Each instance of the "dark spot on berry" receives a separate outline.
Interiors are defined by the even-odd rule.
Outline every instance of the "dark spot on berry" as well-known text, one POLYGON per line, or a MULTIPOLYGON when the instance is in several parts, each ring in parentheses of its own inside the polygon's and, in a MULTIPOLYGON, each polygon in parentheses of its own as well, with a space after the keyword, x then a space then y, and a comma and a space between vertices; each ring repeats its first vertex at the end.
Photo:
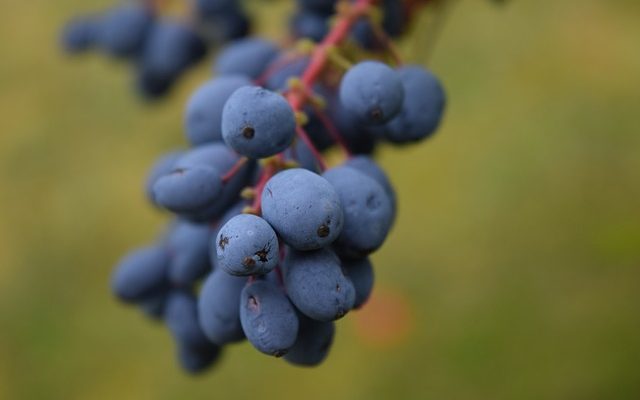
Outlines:
POLYGON ((254 311, 258 310, 259 306, 258 300, 253 296, 250 296, 248 299, 247 304, 248 308, 252 311, 254 311))
POLYGON ((272 193, 271 189, 267 188, 267 191, 270 197, 273 197, 273 193, 272 193))
POLYGON ((288 352, 285 350, 278 350, 274 352, 273 355, 274 356, 278 358, 279 358, 285 355, 288 352))
POLYGON ((327 237, 330 233, 330 228, 325 224, 324 224, 320 226, 317 231, 317 235, 322 238, 327 237))
POLYGON ((256 263, 255 260, 251 257, 248 256, 243 259, 242 264, 246 267, 251 267, 255 266, 256 263))
POLYGON ((225 236, 221 236, 219 241, 218 245, 223 251, 225 248, 225 247, 229 242, 229 238, 225 236))
POLYGON ((268 256, 268 249, 266 248, 264 248, 253 254, 258 257, 259 261, 264 263, 268 261, 267 254, 268 256))
POLYGON ((185 171, 186 170, 182 168, 178 168, 174 170, 173 169, 172 174, 176 174, 180 175, 184 173, 185 171))
POLYGON ((375 122, 381 122, 383 119, 384 115, 382 110, 378 107, 377 107, 372 110, 371 109, 370 115, 371 119, 375 122))
POLYGON ((245 126, 242 130, 242 134, 244 138, 248 139, 252 139, 255 135, 255 131, 253 127, 249 126, 245 126))
POLYGON ((376 209, 379 207, 380 203, 375 195, 376 194, 371 194, 367 197, 366 202, 366 206, 370 209, 376 209))
POLYGON ((342 318, 345 314, 346 316, 346 310, 342 308, 340 308, 337 310, 336 319, 342 318))

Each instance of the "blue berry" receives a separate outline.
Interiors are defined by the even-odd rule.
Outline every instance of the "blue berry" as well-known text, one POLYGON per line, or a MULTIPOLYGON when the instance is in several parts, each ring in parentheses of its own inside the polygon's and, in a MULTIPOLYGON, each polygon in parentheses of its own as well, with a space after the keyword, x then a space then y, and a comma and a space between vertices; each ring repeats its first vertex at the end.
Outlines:
POLYGON ((298 310, 307 316, 319 321, 331 321, 341 318, 353 307, 355 299, 355 292, 353 284, 343 273, 340 261, 336 255, 328 248, 315 251, 300 252, 292 250, 287 254, 285 278, 285 286, 289 297, 298 310))
POLYGON ((206 46, 202 39, 187 25, 182 23, 165 19, 154 24, 148 35, 138 67, 138 87, 142 94, 149 98, 154 98, 165 94, 176 80, 184 71, 206 55, 206 46))
POLYGON ((226 146, 222 143, 209 143, 191 149, 187 152, 175 163, 175 167, 185 169, 202 166, 210 167, 218 170, 222 172, 227 170, 232 166, 233 166, 239 157, 226 146))
POLYGON ((106 13, 102 20, 99 38, 101 45, 107 53, 115 57, 131 57, 139 55, 142 51, 145 41, 154 21, 154 16, 150 9, 143 4, 127 3, 113 9, 106 13))
POLYGON ((204 346, 211 343, 204 334, 199 324, 197 304, 197 300, 192 294, 185 290, 173 290, 168 298, 165 313, 165 321, 177 342, 188 347, 196 348, 204 346))
POLYGON ((377 136, 372 132, 370 127, 363 127, 361 122, 358 119, 355 114, 343 107, 337 95, 329 98, 329 107, 327 112, 351 153, 356 154, 371 154, 375 149, 377 142, 377 136))
POLYGON ((293 77, 300 77, 309 64, 309 57, 298 57, 288 60, 287 61, 288 54, 283 54, 273 60, 269 66, 266 69, 269 73, 265 83, 265 87, 271 90, 277 90, 277 91, 286 89, 288 80, 293 77))
POLYGON ((372 291, 374 282, 374 273, 372 265, 368 258, 365 258, 357 260, 344 260, 342 265, 348 278, 349 278, 353 285, 355 290, 355 297, 354 308, 359 308, 366 303, 372 291))
POLYGON ((320 173, 318 162, 310 149, 303 140, 295 140, 293 145, 288 148, 285 152, 285 157, 289 160, 295 161, 300 167, 316 173, 320 173))
POLYGON ((247 38, 238 40, 230 44, 221 51, 217 57, 214 67, 214 72, 218 74, 239 74, 244 75, 251 79, 255 79, 259 77, 265 68, 277 55, 279 51, 276 45, 271 42, 257 38, 247 38))
POLYGON ((275 233, 269 224, 263 219, 257 216, 248 214, 240 214, 228 221, 220 230, 216 238, 215 243, 219 265, 229 274, 241 276, 269 273, 279 262, 278 240, 275 233))
POLYGON ((210 341, 219 345, 240 341, 245 337, 241 327, 239 314, 240 306, 240 295, 247 281, 245 277, 234 277, 219 269, 215 269, 205 281, 202 287, 198 301, 198 312, 200 325, 204 333, 210 341))
POLYGON ((343 214, 339 197, 332 185, 324 178, 300 167, 279 172, 268 181, 262 193, 262 211, 263 217, 270 224, 286 243, 299 250, 311 250, 320 248, 330 244, 341 234, 343 223, 343 214))
POLYGON ((213 168, 204 166, 198 166, 186 169, 177 168, 169 174, 158 179, 154 185, 154 193, 153 197, 158 204, 172 211, 177 213, 198 211, 213 203, 221 193, 222 189, 221 173, 217 170, 213 168))
POLYGON ((222 117, 222 133, 224 141, 237 152, 251 158, 263 158, 271 156, 285 150, 291 143, 295 135, 296 122, 292 108, 286 100, 281 95, 259 87, 245 86, 235 91, 229 98, 224 107, 222 117))
POLYGON ((100 25, 96 17, 87 16, 79 17, 68 22, 64 28, 61 37, 61 43, 65 51, 69 53, 79 53, 84 52, 92 48, 96 43, 98 39, 100 30, 100 25))
POLYGON ((385 136, 389 141, 400 143, 419 141, 432 135, 438 127, 443 115, 446 103, 446 97, 443 87, 435 75, 420 66, 408 66, 400 68, 397 72, 404 86, 405 98, 401 111, 397 116, 387 123, 385 136))
POLYGON ((319 43, 329 31, 327 16, 321 14, 309 11, 301 11, 294 15, 290 22, 291 29, 295 37, 302 38, 307 38, 319 43))
POLYGON ((267 281, 256 281, 249 284, 243 289, 241 297, 240 316, 244 333, 255 348, 264 353, 278 357, 284 355, 295 342, 298 332, 298 319, 294 308, 282 290, 272 283, 267 281))
MULTIPOLYGON (((198 222, 205 222, 210 221, 222 215, 231 206, 237 201, 238 195, 243 188, 249 184, 255 165, 253 162, 248 162, 230 179, 222 184, 222 189, 220 194, 216 197, 214 201, 208 204, 204 208, 189 212, 180 213, 181 217, 198 222)), ((218 171, 223 175, 229 171, 239 159, 238 155, 222 143, 211 143, 193 148, 176 162, 175 168, 182 169, 201 168, 199 167, 212 168, 218 171)))
POLYGON ((341 234, 337 242, 340 251, 352 256, 361 257, 371 253, 380 247, 384 241, 392 225, 394 213, 391 199, 380 184, 373 179, 353 168, 343 166, 327 170, 323 175, 331 184, 339 195, 344 214, 344 226, 341 234))
POLYGON ((327 322, 317 321, 300 314, 299 317, 299 328, 297 340, 284 357, 286 361, 292 364, 302 366, 315 366, 323 362, 328 354, 332 344, 335 332, 335 322, 327 322))
POLYGON ((220 347, 213 344, 210 344, 205 346, 194 348, 187 346, 178 346, 178 359, 183 369, 190 374, 197 374, 203 372, 215 364, 220 357, 222 350, 220 347))
POLYGON ((169 280, 175 285, 185 287, 189 287, 208 273, 211 269, 209 254, 209 245, 212 235, 212 230, 207 224, 195 224, 187 221, 179 220, 172 228, 168 236, 166 246, 171 256, 169 271, 169 280))
POLYGON ((220 353, 220 347, 210 342, 201 330, 198 321, 197 299, 189 292, 177 290, 173 292, 168 296, 164 319, 176 342, 178 350, 178 358, 183 368, 190 373, 198 373, 206 369, 216 361, 220 353))
POLYGON ((153 204, 158 205, 154 196, 153 187, 157 180, 163 176, 168 174, 173 171, 177 161, 184 155, 184 151, 174 151, 164 155, 157 159, 147 176, 145 184, 145 192, 147 197, 153 204))
POLYGON ((244 209, 247 205, 244 200, 240 200, 228 208, 219 219, 218 218, 213 227, 213 232, 212 239, 209 244, 211 265, 214 266, 218 265, 217 250, 217 246, 215 240, 213 239, 217 237, 220 230, 226 223, 236 216, 242 213, 244 209))
POLYGON ((187 137, 192 146, 197 146, 205 143, 214 142, 222 141, 222 112, 224 105, 233 92, 237 89, 243 86, 250 85, 251 81, 247 78, 241 75, 225 75, 213 79, 199 87, 192 95, 187 105, 185 115, 185 129, 187 137))
POLYGON ((345 166, 351 167, 368 176, 380 184, 387 194, 391 201, 393 214, 391 218, 394 222, 397 211, 397 200, 395 191, 388 177, 381 167, 377 164, 375 162, 372 158, 364 156, 356 156, 346 161, 345 166))
POLYGON ((378 125, 385 123, 395 116, 401 109, 404 97, 404 89, 397 72, 381 62, 373 61, 364 61, 355 65, 346 73, 341 82, 340 89, 340 99, 344 107, 355 115, 363 123, 378 125))
POLYGON ((168 286, 151 295, 146 297, 136 304, 140 307, 144 314, 153 319, 159 320, 163 318, 166 307, 167 301, 169 295, 171 290, 169 286, 168 286))
POLYGON ((134 250, 125 256, 117 265, 111 280, 111 286, 114 293, 122 300, 128 302, 136 302, 152 296, 166 287, 167 283, 167 272, 169 264, 169 255, 163 247, 155 245, 134 250))

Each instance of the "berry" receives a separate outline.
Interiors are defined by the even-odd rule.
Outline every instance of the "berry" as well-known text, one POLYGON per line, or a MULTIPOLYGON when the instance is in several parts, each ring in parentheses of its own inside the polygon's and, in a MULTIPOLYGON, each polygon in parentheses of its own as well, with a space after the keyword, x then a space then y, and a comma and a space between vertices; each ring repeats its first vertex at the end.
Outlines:
POLYGON ((299 327, 298 336, 294 344, 283 358, 291 364, 303 366, 315 366, 323 362, 327 355, 331 347, 335 333, 335 323, 318 321, 314 320, 303 315, 299 315, 299 327))
POLYGON ((111 287, 116 296, 122 300, 128 302, 136 302, 152 296, 166 287, 167 281, 167 272, 169 264, 169 255, 163 247, 155 245, 142 248, 133 251, 126 255, 117 265, 111 280, 111 287))
POLYGON ((255 348, 264 353, 278 357, 283 355, 294 345, 298 332, 298 320, 294 308, 282 290, 269 281, 256 281, 249 284, 243 289, 241 297, 240 316, 244 333, 255 348))
POLYGON ((285 279, 285 286, 289 297, 298 310, 310 318, 320 321, 331 321, 341 318, 354 306, 355 298, 355 292, 353 284, 345 275, 342 270, 340 260, 330 249, 321 249, 322 250, 304 252, 292 251, 287 255, 285 279))
POLYGON ((264 274, 272 270, 278 263, 278 240, 275 233, 269 224, 262 218, 248 214, 241 214, 234 217, 223 226, 215 239, 215 243, 218 259, 218 264, 229 274, 241 276, 245 275, 264 274))
POLYGON ((192 95, 187 104, 185 115, 185 131, 188 139, 192 146, 197 146, 205 143, 222 141, 222 134, 221 129, 222 113, 224 105, 233 92, 239 88, 251 84, 251 81, 242 75, 225 75, 213 79, 198 88, 192 95))
POLYGON ((148 35, 138 66, 138 87, 144 97, 153 98, 158 97, 166 93, 175 81, 184 71, 197 62, 206 54, 206 45, 198 35, 187 25, 166 19, 154 24, 148 35))
POLYGON ((158 204, 154 196, 153 187, 158 179, 165 175, 169 174, 173 171, 177 161, 184 155, 184 151, 173 151, 162 156, 155 162, 148 174, 145 183, 145 192, 147 197, 153 204, 158 205, 158 204))
POLYGON ((73 19, 67 23, 64 28, 60 39, 63 49, 69 53, 82 53, 92 48, 98 40, 100 29, 99 23, 95 17, 86 16, 73 19))
POLYGON ((100 44, 105 51, 112 56, 121 58, 138 56, 141 53, 149 32, 154 22, 154 15, 144 4, 126 3, 111 10, 103 17, 100 25, 99 40, 100 44))
POLYGON ((326 16, 321 14, 309 11, 302 11, 294 15, 290 22, 291 30, 294 35, 299 38, 307 38, 317 42, 321 41, 326 35, 329 27, 326 16))
POLYGON ((222 135, 225 143, 239 153, 252 158, 263 158, 271 156, 286 149, 291 143, 295 135, 296 124, 293 110, 286 100, 281 95, 259 87, 246 86, 236 90, 229 98, 224 107, 222 115, 222 135))
POLYGON ((430 72, 420 66, 409 66, 398 69, 398 74, 404 87, 405 99, 400 113, 385 126, 385 137, 390 141, 398 143, 412 142, 422 140, 432 135, 437 128, 442 118, 446 102, 444 89, 437 78, 430 72))
POLYGON ((381 167, 375 163, 375 162, 372 158, 364 156, 358 156, 350 159, 345 162, 345 166, 351 167, 368 176, 380 184, 387 194, 392 204, 392 224, 395 219, 397 211, 397 203, 395 191, 388 177, 381 167))
POLYGON ((354 114, 363 123, 378 125, 385 123, 395 116, 401 109, 404 97, 404 89, 397 72, 381 62, 373 61, 364 61, 355 65, 346 73, 341 82, 340 89, 340 99, 344 107, 354 114))
POLYGON ((355 290, 355 297, 354 308, 360 308, 368 299, 372 291, 374 280, 374 273, 372 265, 368 258, 364 258, 359 260, 344 260, 342 265, 355 290))
POLYGON ((264 69, 266 65, 276 57, 279 51, 276 45, 266 40, 254 38, 236 40, 221 51, 216 60, 214 67, 214 72, 219 75, 230 74, 240 74, 252 79, 258 78, 264 69))
POLYGON ((176 286, 189 287, 205 276, 211 269, 209 254, 209 243, 213 232, 209 226, 201 224, 195 224, 188 221, 179 220, 173 226, 168 236, 166 246, 171 258, 168 273, 170 282, 176 286))
POLYGON ((221 270, 214 270, 205 281, 202 287, 198 300, 198 310, 200 327, 209 340, 214 343, 220 345, 239 341, 245 338, 241 327, 239 313, 240 295, 247 281, 246 278, 232 276, 221 270))
POLYGON ((262 211, 263 217, 275 230, 287 244, 298 250, 309 250, 318 249, 332 243, 342 231, 343 219, 342 207, 337 193, 331 184, 324 178, 305 169, 297 168, 279 172, 268 181, 262 194, 262 211))
POLYGON ((337 243, 341 253, 357 257, 366 256, 380 247, 387 236, 392 224, 394 215, 392 201, 381 185, 368 176, 352 168, 343 166, 328 170, 323 175, 331 184, 338 194, 343 205, 344 217, 344 226, 337 243))
POLYGON ((165 316, 165 321, 176 342, 178 350, 178 358, 181 364, 186 371, 193 374, 201 372, 210 366, 217 360, 220 353, 220 347, 210 342, 203 333, 198 323, 198 314, 196 298, 191 293, 184 291, 174 291, 169 296, 166 307, 165 316))
POLYGON ((181 168, 174 169, 171 173, 160 178, 155 182, 153 190, 153 196, 158 204, 176 213, 185 212, 192 212, 200 210, 215 201, 220 194, 222 189, 221 173, 217 170, 213 168, 204 166, 196 166, 194 167, 185 169, 181 168))

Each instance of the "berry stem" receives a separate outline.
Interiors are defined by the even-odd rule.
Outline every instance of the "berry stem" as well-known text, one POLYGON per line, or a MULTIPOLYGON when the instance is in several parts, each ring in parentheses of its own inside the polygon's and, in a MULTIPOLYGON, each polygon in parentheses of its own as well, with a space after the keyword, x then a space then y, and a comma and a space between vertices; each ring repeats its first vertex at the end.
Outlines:
POLYGON ((256 215, 261 215, 261 202, 262 194, 266 185, 267 181, 277 172, 273 164, 269 164, 264 166, 261 172, 261 175, 258 182, 255 187, 255 191, 256 195, 254 199, 253 203, 251 207, 256 215))
MULTIPOLYGON (((331 48, 337 46, 342 43, 349 33, 354 25, 359 19, 367 14, 376 0, 357 0, 343 15, 339 15, 332 29, 323 40, 312 52, 310 63, 302 75, 301 80, 302 84, 306 87, 312 87, 329 62, 331 48)), ((301 111, 308 98, 308 94, 303 91, 292 91, 288 93, 287 98, 294 112, 301 111)))
POLYGON ((314 157, 318 162, 322 171, 324 171, 328 168, 326 162, 318 150, 314 145, 309 137, 307 133, 301 126, 296 126, 296 132, 297 136, 305 143, 312 153, 314 157))
POLYGON ((324 126, 329 134, 332 138, 338 145, 345 154, 346 154, 347 158, 351 158, 352 154, 343 136, 329 117, 320 107, 314 105, 314 111, 316 115, 324 126))
MULTIPOLYGON (((322 73, 330 62, 330 55, 331 49, 336 47, 344 41, 350 32, 354 24, 361 18, 367 15, 377 0, 357 0, 338 16, 334 25, 331 30, 319 44, 312 51, 309 64, 301 76, 302 90, 290 90, 283 94, 295 113, 302 112, 311 95, 311 88, 320 77, 322 73)), ((255 187, 256 196, 251 208, 257 215, 261 215, 261 197, 266 183, 277 171, 273 164, 269 164, 264 166, 259 180, 255 187)), ((296 128, 296 135, 307 145, 323 171, 327 169, 327 163, 313 143, 299 122, 296 128)), ((263 80, 264 76, 257 79, 263 80)))
POLYGON ((222 177, 222 183, 226 183, 233 178, 248 161, 248 157, 240 157, 236 162, 222 177))
POLYGON ((403 65, 403 61, 399 51, 395 45, 392 40, 380 25, 369 16, 370 25, 375 36, 380 45, 382 45, 395 64, 399 66, 403 65))

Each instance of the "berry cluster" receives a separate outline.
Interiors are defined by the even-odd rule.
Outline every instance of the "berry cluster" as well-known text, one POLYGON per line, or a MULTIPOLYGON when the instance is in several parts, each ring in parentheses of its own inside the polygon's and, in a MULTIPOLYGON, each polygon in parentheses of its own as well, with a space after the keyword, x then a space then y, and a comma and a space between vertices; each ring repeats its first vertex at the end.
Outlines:
POLYGON ((408 24, 406 8, 417 1, 383 1, 378 8, 375 0, 334 1, 328 0, 299 0, 299 10, 292 25, 296 36, 309 36, 319 42, 285 50, 264 39, 248 38, 232 42, 218 54, 214 65, 215 77, 195 90, 185 109, 185 132, 191 148, 170 153, 157 160, 146 181, 146 193, 151 203, 177 216, 157 243, 132 251, 116 266, 111 288, 122 301, 135 304, 166 323, 176 341, 181 365, 192 374, 203 370, 216 361, 223 346, 246 339, 258 350, 298 365, 317 365, 326 357, 333 339, 336 320, 367 302, 375 278, 369 256, 383 244, 395 220, 397 199, 388 177, 370 156, 380 142, 407 143, 425 139, 435 131, 443 113, 446 96, 437 78, 423 67, 402 65, 390 39, 408 24), (346 155, 342 163, 329 167, 322 152, 336 146, 346 155), (308 18, 320 18, 326 23, 317 33, 308 18))
POLYGON ((102 12, 77 17, 67 24, 62 34, 61 41, 64 48, 68 53, 77 54, 83 53, 95 48, 102 51, 112 58, 130 62, 134 70, 137 90, 143 97, 151 99, 160 97, 166 94, 185 71, 205 58, 209 47, 246 36, 249 30, 249 19, 237 0, 196 0, 190 3, 189 15, 185 19, 161 14, 158 0, 125 0, 124 2, 102 12))

